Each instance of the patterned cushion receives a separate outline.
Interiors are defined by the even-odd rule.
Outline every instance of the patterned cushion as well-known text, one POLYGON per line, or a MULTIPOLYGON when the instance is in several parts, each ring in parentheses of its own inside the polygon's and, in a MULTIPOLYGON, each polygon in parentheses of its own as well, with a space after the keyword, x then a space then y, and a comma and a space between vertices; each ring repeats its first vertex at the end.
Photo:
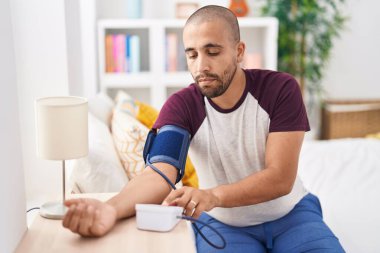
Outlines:
POLYGON ((138 106, 137 101, 134 99, 128 94, 123 91, 118 91, 118 92, 115 98, 115 107, 116 109, 124 112, 127 113, 133 117, 136 118, 137 113, 139 109, 138 106))
POLYGON ((126 173, 129 179, 131 179, 142 172, 145 167, 145 165, 142 154, 148 132, 148 128, 142 124, 137 120, 133 117, 124 111, 115 108, 114 111, 111 125, 114 142, 120 158, 126 173))

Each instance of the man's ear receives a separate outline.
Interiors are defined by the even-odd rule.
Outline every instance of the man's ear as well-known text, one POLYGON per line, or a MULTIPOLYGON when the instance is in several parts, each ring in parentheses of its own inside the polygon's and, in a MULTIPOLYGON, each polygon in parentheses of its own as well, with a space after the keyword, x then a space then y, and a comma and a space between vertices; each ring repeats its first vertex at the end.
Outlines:
POLYGON ((237 62, 240 63, 242 62, 244 58, 245 48, 245 43, 240 41, 237 45, 237 62))

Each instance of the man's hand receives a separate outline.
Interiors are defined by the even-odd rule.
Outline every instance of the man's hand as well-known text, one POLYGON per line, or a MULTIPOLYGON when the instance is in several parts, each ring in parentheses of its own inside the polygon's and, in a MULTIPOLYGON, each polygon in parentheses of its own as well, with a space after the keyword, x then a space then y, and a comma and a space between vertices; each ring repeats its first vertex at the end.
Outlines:
POLYGON ((72 199, 66 201, 65 204, 69 209, 64 217, 62 224, 73 232, 81 235, 86 237, 101 236, 105 235, 114 226, 117 219, 117 214, 116 209, 112 206, 106 203, 93 199, 72 199))
POLYGON ((219 200, 214 193, 210 190, 201 190, 194 188, 185 186, 179 189, 173 191, 167 196, 163 202, 163 205, 180 206, 184 208, 184 212, 186 216, 191 216, 195 218, 199 218, 199 217, 203 211, 209 211, 215 207, 217 207, 219 203, 219 200))

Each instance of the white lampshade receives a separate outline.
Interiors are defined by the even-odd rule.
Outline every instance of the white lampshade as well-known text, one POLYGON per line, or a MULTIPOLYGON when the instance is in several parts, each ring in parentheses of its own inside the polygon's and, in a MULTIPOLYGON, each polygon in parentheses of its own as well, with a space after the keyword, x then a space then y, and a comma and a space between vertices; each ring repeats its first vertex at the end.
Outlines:
POLYGON ((66 97, 49 97, 41 98, 36 100, 36 122, 37 144, 37 154, 41 159, 56 160, 66 160, 79 158, 88 155, 88 106, 86 98, 78 97, 68 96, 66 97))

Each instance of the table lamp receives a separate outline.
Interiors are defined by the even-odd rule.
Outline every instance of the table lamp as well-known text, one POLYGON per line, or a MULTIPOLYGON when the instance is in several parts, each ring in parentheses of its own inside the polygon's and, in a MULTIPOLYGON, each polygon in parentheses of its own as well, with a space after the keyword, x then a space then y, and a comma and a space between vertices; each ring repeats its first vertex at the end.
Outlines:
POLYGON ((60 97, 48 97, 40 98, 35 101, 37 148, 37 157, 49 160, 58 160, 62 161, 62 174, 63 180, 62 184, 63 190, 63 198, 61 202, 49 202, 42 205, 40 209, 40 215, 46 218, 55 219, 62 219, 66 211, 64 204, 65 198, 65 160, 80 158, 88 154, 88 106, 86 98, 70 96, 64 96, 60 97))

